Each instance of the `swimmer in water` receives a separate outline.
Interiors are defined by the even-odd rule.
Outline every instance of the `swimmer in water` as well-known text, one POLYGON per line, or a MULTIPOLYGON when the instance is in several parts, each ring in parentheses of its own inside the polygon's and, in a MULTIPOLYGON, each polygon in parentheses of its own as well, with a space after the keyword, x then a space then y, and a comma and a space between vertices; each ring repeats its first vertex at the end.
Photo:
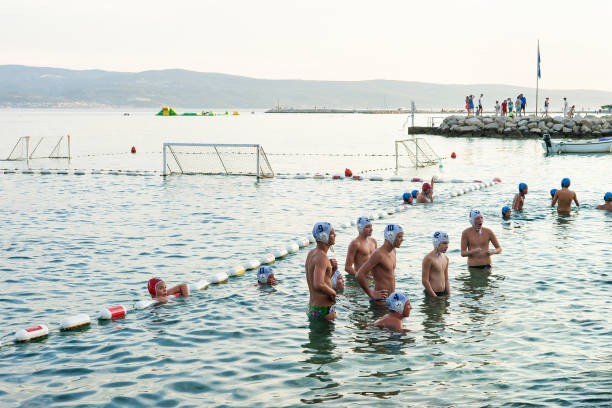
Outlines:
POLYGON ((469 258, 467 259, 468 268, 485 269, 491 269, 491 255, 502 253, 502 249, 493 231, 487 228, 482 227, 483 221, 483 217, 479 210, 471 210, 469 216, 472 227, 465 229, 462 234, 461 241, 461 256, 469 258), (493 251, 488 248, 490 242, 495 248, 493 251))
POLYGON ((503 219, 507 220, 511 218, 511 208, 507 206, 504 206, 501 211, 503 219))
POLYGON ((550 190, 551 202, 557 190, 557 189, 554 188, 550 190))
POLYGON ((306 277, 310 295, 307 315, 310 320, 333 320, 336 316, 335 310, 336 296, 336 292, 332 286, 331 278, 333 274, 337 269, 337 264, 328 258, 327 253, 330 247, 335 244, 335 232, 331 224, 327 222, 317 222, 314 227, 312 233, 316 241, 317 246, 308 253, 305 263, 306 277))
POLYGON ((413 203, 413 197, 411 193, 407 192, 405 192, 402 197, 403 199, 403 204, 407 205, 413 203))
POLYGON ((424 183, 422 187, 422 191, 418 193, 416 200, 417 203, 432 203, 434 202, 433 197, 434 183, 435 179, 436 178, 432 177, 431 182, 431 184, 427 183, 424 183))
POLYGON ((271 267, 267 266, 262 266, 258 269, 257 276, 258 284, 261 285, 276 285, 277 281, 275 277, 271 267))
POLYGON ((597 209, 603 210, 612 211, 612 192, 608 192, 604 195, 604 199, 605 203, 602 205, 597 206, 597 209))
POLYGON ((445 255, 449 245, 449 239, 447 233, 440 231, 436 231, 433 236, 433 243, 434 249, 426 255, 422 262, 422 283, 425 289, 425 294, 434 297, 450 295, 450 285, 448 275, 449 258, 445 255))
POLYGON ((557 209, 557 213, 569 213, 571 210, 571 204, 573 200, 578 207, 579 203, 575 192, 569 189, 571 182, 569 178, 564 178, 561 183, 562 189, 556 191, 553 197, 551 204, 554 207, 558 202, 557 209))
POLYGON ((345 264, 345 271, 352 275, 355 275, 357 271, 367 260, 377 247, 377 241, 371 237, 373 229, 371 221, 366 217, 358 217, 356 224, 359 235, 351 242, 348 248, 345 264))
POLYGON ((528 187, 526 183, 520 183, 518 187, 519 191, 519 193, 515 195, 514 201, 513 202, 512 209, 515 210, 522 211, 524 204, 525 196, 528 192, 528 187))
POLYGON ((395 331, 402 331, 402 320, 408 317, 412 308, 408 297, 404 294, 400 292, 394 292, 387 298, 386 303, 390 311, 384 316, 375 322, 373 325, 389 329, 395 331))
POLYGON ((357 271, 356 278, 361 287, 368 296, 372 305, 385 305, 388 294, 395 291, 396 248, 400 247, 404 237, 403 229, 397 224, 388 224, 384 231, 384 242, 357 271), (374 290, 371 289, 366 278, 371 271, 374 279, 374 290))
POLYGON ((413 200, 417 198, 419 191, 415 189, 415 190, 412 191, 411 194, 413 198, 413 200))
POLYGON ((333 274, 331 278, 332 287, 337 293, 344 290, 345 285, 343 276, 339 270, 336 270, 333 274))
POLYGON ((156 278, 151 278, 148 282, 147 288, 152 298, 161 303, 167 303, 168 301, 167 296, 181 296, 187 298, 189 295, 189 288, 187 284, 181 284, 173 287, 168 290, 164 281, 160 279, 156 278))

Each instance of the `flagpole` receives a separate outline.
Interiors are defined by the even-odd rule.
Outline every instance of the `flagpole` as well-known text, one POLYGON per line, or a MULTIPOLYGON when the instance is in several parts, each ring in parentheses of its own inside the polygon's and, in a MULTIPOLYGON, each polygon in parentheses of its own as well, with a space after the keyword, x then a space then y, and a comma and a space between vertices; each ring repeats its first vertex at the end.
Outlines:
POLYGON ((539 89, 539 78, 540 74, 539 69, 540 69, 539 64, 540 64, 539 57, 540 59, 539 52, 539 38, 538 41, 537 55, 538 61, 537 60, 536 80, 536 99, 535 116, 537 117, 538 113, 538 109, 539 89))

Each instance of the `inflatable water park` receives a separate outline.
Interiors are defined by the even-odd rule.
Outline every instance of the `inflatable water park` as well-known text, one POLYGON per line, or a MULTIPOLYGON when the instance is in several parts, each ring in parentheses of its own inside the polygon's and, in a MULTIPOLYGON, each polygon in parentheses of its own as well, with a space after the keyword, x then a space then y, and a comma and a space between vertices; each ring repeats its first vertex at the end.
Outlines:
POLYGON ((204 110, 200 113, 192 112, 186 112, 181 114, 177 114, 177 113, 172 107, 164 106, 155 116, 238 116, 241 114, 237 111, 230 112, 226 111, 223 113, 216 113, 212 111, 208 111, 204 110))

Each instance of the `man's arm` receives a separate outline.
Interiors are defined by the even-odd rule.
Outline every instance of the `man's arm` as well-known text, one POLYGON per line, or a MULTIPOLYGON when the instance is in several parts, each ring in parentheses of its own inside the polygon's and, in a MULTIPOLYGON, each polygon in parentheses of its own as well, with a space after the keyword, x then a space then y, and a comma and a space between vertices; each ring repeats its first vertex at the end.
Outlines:
POLYGON ((426 292, 431 296, 433 297, 437 297, 436 293, 433 290, 430 283, 429 278, 431 266, 431 262, 430 258, 427 256, 423 259, 422 264, 422 283, 425 288, 426 292))
POLYGON ((167 290, 167 295, 173 295, 177 293, 180 293, 182 297, 188 297, 189 295, 189 288, 187 284, 182 284, 175 286, 167 290))
POLYGON ((481 251, 481 248, 475 248, 471 250, 467 249, 468 244, 467 235, 465 231, 462 233, 461 242, 461 256, 464 257, 468 257, 476 253, 481 251))
POLYGON ((493 245, 495 248, 496 249, 492 251, 490 250, 487 251, 489 255, 491 255, 498 254, 502 252, 502 249, 493 231, 490 231, 490 240, 493 245))
POLYGON ((368 296, 373 299, 385 299, 388 295, 388 291, 384 290, 379 291, 371 290, 368 284, 367 280, 367 276, 371 271, 378 263, 378 252, 374 252, 370 257, 359 269, 355 275, 356 279, 361 287, 368 296))
POLYGON ((447 261, 444 273, 445 277, 445 286, 447 294, 448 295, 452 294, 451 293, 450 284, 448 276, 448 272, 449 260, 447 256, 445 255, 447 261))
POLYGON ((319 256, 315 264, 313 276, 313 289, 320 292, 324 293, 328 295, 332 301, 336 301, 335 300, 336 293, 334 289, 325 282, 325 278, 328 264, 324 256, 319 256))
POLYGON ((580 205, 578 201, 576 193, 574 192, 573 196, 573 200, 578 207, 580 205))
POLYGON ((433 204, 434 200, 433 196, 434 194, 434 177, 432 177, 431 182, 431 187, 430 200, 433 204))
POLYGON ((345 262, 345 271, 348 273, 352 275, 356 275, 356 272, 353 267, 356 253, 356 246, 357 246, 355 241, 354 241, 349 245, 345 262))

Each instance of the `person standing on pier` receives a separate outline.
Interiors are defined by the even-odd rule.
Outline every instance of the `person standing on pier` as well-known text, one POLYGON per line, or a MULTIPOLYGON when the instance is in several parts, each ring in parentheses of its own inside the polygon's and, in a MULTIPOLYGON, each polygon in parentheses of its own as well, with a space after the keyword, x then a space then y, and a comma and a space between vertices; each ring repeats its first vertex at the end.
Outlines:
POLYGON ((516 100, 515 103, 515 108, 516 114, 517 116, 521 116, 522 106, 521 107, 522 103, 520 97, 520 95, 518 95, 516 100))
POLYGON ((520 94, 521 108, 522 116, 525 116, 526 114, 526 98, 522 93, 520 94))
POLYGON ((483 94, 481 93, 479 98, 478 101, 478 107, 477 116, 482 116, 483 112, 483 94))
POLYGON ((498 100, 497 102, 496 100, 495 109, 495 116, 499 116, 500 114, 501 107, 498 100))
POLYGON ((505 99, 504 99, 501 104, 501 116, 506 116, 508 111, 508 101, 505 99))
POLYGON ((544 111, 543 115, 544 117, 548 116, 549 110, 549 99, 548 96, 545 100, 544 107, 544 111))
POLYGON ((508 104, 508 110, 511 115, 509 116, 513 116, 513 108, 514 104, 511 98, 507 98, 508 104))
POLYGON ((568 116, 568 109, 569 105, 568 104, 567 99, 565 96, 563 99, 563 116, 566 117, 568 116))
MULTIPOLYGON (((474 114, 474 99, 473 101, 474 96, 472 95, 470 95, 469 98, 469 113, 474 114)), ((468 115, 469 117, 469 114, 468 115)))
POLYGON ((466 96, 465 102, 466 102, 465 108, 466 108, 467 113, 468 117, 470 115, 470 111, 469 100, 470 99, 469 96, 466 96))

